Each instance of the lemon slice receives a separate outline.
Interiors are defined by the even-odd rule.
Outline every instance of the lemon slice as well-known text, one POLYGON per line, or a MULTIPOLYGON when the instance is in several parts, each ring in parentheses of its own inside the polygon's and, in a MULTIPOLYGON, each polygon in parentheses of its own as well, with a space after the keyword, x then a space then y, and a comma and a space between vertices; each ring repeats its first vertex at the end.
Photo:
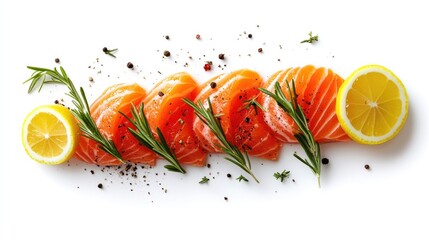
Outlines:
POLYGON ((354 140, 360 143, 367 144, 378 144, 386 142, 396 136, 404 124, 408 114, 408 96, 405 87, 397 76, 385 67, 378 65, 367 65, 358 69, 351 74, 340 87, 337 98, 336 105, 336 111, 340 124, 347 134, 354 140))
POLYGON ((67 161, 72 155, 76 149, 79 130, 77 123, 72 113, 67 108, 60 105, 46 105, 35 108, 28 114, 24 121, 22 131, 22 140, 24 148, 29 156, 36 161, 45 164, 58 164, 67 161))

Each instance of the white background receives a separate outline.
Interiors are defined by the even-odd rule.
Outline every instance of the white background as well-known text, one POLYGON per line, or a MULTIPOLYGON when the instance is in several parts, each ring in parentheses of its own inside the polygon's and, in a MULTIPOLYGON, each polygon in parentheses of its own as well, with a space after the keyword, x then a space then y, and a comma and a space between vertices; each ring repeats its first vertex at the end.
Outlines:
POLYGON ((323 239, 428 239, 427 225, 429 212, 428 184, 427 172, 429 165, 427 154, 428 118, 427 66, 429 18, 423 1, 286 1, 281 5, 276 1, 121 1, 87 1, 83 3, 52 1, 7 1, 0 2, 0 66, 1 116, 0 121, 2 137, 0 153, 0 239, 124 239, 128 238, 151 239, 174 237, 180 239, 307 239, 311 237, 323 239), (176 71, 186 71, 202 82, 219 73, 247 67, 259 72, 264 79, 277 70, 307 64, 330 67, 344 78, 361 65, 374 63, 384 65, 401 78, 408 90, 410 101, 409 117, 401 133, 390 142, 377 146, 366 146, 353 143, 335 143, 322 145, 322 154, 331 160, 322 170, 322 189, 317 188, 316 180, 309 169, 292 157, 293 152, 302 153, 298 145, 285 145, 278 163, 253 159, 253 169, 262 184, 237 182, 235 178, 242 172, 218 156, 209 157, 210 168, 186 167, 188 174, 183 176, 165 171, 161 160, 155 169, 140 169, 137 179, 119 176, 118 171, 109 169, 103 173, 99 167, 82 164, 75 160, 60 166, 45 166, 34 162, 27 157, 21 144, 21 124, 27 113, 36 106, 64 98, 67 105, 66 88, 51 85, 39 93, 27 94, 27 86, 21 83, 32 74, 25 67, 29 65, 53 68, 57 57, 77 86, 83 86, 92 102, 106 86, 121 82, 137 82, 149 91, 153 83, 176 71), (281 184, 271 174, 284 169, 291 170, 291 177, 281 184), (298 43, 305 38, 310 30, 319 35, 320 41, 313 45, 298 43), (116 59, 103 54, 101 48, 119 48, 116 59), (209 72, 203 70, 204 61, 213 61, 215 69, 209 72), (197 183, 204 175, 212 179, 206 186, 197 183), (163 50, 170 50, 172 55, 168 60, 162 57, 163 50), (225 53, 227 59, 223 62, 217 58, 218 53, 225 53), (134 70, 125 68, 129 60, 136 66, 134 70), (372 166, 370 172, 364 169, 365 164, 372 166), (105 185, 103 191, 97 188, 98 183, 105 185), (256 51, 260 46, 265 51, 261 54, 256 51), (232 180, 226 177, 227 172, 233 174, 232 180), (201 35, 201 41, 195 39, 196 33, 201 35), (94 84, 87 81, 93 76, 94 84), (226 64, 223 70, 218 64, 226 64))

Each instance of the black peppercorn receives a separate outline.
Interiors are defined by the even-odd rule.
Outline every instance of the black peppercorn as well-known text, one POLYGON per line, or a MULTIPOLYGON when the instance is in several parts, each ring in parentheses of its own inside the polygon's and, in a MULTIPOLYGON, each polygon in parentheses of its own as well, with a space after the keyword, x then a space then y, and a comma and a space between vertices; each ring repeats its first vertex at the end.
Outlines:
POLYGON ((59 58, 55 58, 55 63, 59 63, 60 61, 60 59, 59 58))
POLYGON ((322 159, 322 164, 326 165, 329 164, 329 159, 325 158, 322 159))
POLYGON ((130 62, 128 62, 127 65, 128 68, 131 69, 134 67, 132 63, 130 62))
POLYGON ((218 59, 224 60, 225 59, 225 55, 222 53, 221 54, 220 53, 218 57, 220 58, 218 59))
POLYGON ((252 38, 252 34, 248 34, 248 38, 252 38))
POLYGON ((164 56, 167 57, 168 57, 172 54, 167 50, 164 51, 164 56))
POLYGON ((367 164, 364 166, 366 170, 369 170, 370 168, 371 167, 367 164))
POLYGON ((107 47, 103 47, 103 49, 102 49, 104 53, 107 53, 108 51, 107 47))
POLYGON ((216 88, 217 85, 216 82, 211 82, 210 85, 211 88, 216 88))
POLYGON ((231 178, 232 175, 229 173, 227 175, 228 178, 231 178))
POLYGON ((258 48, 258 52, 261 53, 263 52, 263 49, 262 48, 258 48))
POLYGON ((165 38, 167 40, 171 39, 170 38, 169 35, 166 35, 165 38))
POLYGON ((99 190, 100 189, 104 188, 103 187, 103 186, 100 182, 98 185, 99 190))
POLYGON ((159 93, 158 91, 158 95, 161 97, 165 95, 164 94, 161 90, 159 93))

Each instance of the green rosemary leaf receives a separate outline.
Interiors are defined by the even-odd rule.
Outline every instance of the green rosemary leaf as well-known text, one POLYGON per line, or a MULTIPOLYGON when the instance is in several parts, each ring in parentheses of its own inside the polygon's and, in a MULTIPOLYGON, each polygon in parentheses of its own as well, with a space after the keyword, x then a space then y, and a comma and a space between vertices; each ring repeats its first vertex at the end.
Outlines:
POLYGON ((124 117, 128 119, 131 124, 137 129, 127 128, 137 140, 145 146, 150 149, 169 162, 169 165, 164 166, 167 170, 182 173, 187 173, 180 164, 177 158, 168 145, 162 133, 159 128, 156 129, 159 140, 155 138, 154 134, 152 132, 146 117, 144 113, 144 102, 140 106, 139 110, 133 105, 131 109, 132 118, 128 117, 125 113, 120 112, 124 117))
POLYGON ((244 151, 244 154, 235 146, 231 143, 227 141, 226 137, 219 120, 214 114, 211 102, 209 98, 207 98, 208 108, 205 108, 203 104, 200 100, 196 103, 184 97, 183 101, 194 109, 195 113, 211 130, 220 142, 219 146, 222 151, 229 156, 224 158, 242 169, 251 176, 258 184, 259 182, 257 178, 256 178, 251 170, 251 166, 249 158, 246 151, 244 151))
POLYGON ((235 179, 238 180, 240 183, 243 179, 243 181, 248 182, 249 180, 242 175, 241 175, 235 179))
POLYGON ((281 88, 279 82, 276 82, 274 88, 274 93, 271 92, 265 89, 259 88, 262 92, 273 98, 282 109, 289 114, 289 115, 294 121, 298 127, 299 133, 295 134, 295 137, 304 150, 306 154, 308 159, 305 159, 295 154, 294 155, 297 159, 309 167, 316 176, 317 177, 319 188, 320 186, 321 162, 320 146, 314 139, 314 137, 309 129, 306 117, 301 107, 297 101, 297 95, 295 87, 295 82, 293 79, 291 86, 288 81, 286 81, 289 98, 286 97, 281 88))
POLYGON ((198 182, 201 184, 207 183, 211 180, 205 176, 198 182))
POLYGON ((318 41, 318 35, 313 36, 311 30, 308 35, 309 35, 309 38, 300 42, 301 43, 310 43, 310 44, 316 41, 318 41))
POLYGON ((100 148, 117 159, 121 162, 124 163, 121 155, 111 140, 101 134, 90 114, 90 109, 83 88, 80 88, 80 92, 77 91, 73 83, 62 66, 59 72, 56 68, 52 69, 28 66, 27 68, 33 71, 30 78, 23 83, 31 82, 28 90, 28 94, 32 92, 37 84, 40 84, 39 92, 45 84, 54 83, 65 85, 69 91, 69 92, 65 94, 72 98, 75 108, 71 110, 72 113, 78 121, 80 129, 85 137, 89 138, 95 141, 99 144, 100 148))
POLYGON ((281 173, 279 172, 274 173, 273 175, 276 179, 281 181, 282 183, 284 180, 284 179, 289 177, 290 171, 283 170, 281 173))
POLYGON ((242 109, 249 109, 250 107, 254 107, 255 112, 256 116, 258 113, 257 108, 259 108, 263 111, 265 112, 266 111, 264 107, 257 101, 258 96, 259 98, 259 93, 258 95, 250 99, 244 101, 245 103, 242 109))

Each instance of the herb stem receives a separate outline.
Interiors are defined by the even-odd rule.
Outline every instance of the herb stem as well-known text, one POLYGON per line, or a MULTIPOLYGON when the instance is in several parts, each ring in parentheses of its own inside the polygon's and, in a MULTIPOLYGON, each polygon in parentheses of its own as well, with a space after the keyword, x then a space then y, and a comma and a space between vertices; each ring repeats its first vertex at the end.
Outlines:
POLYGON ((184 102, 190 106, 195 110, 195 114, 200 118, 202 122, 208 126, 218 139, 220 142, 219 146, 222 151, 228 155, 225 159, 231 162, 239 167, 247 173, 258 183, 260 182, 256 177, 251 170, 251 163, 248 155, 246 151, 242 152, 235 146, 229 142, 226 138, 224 131, 217 116, 215 116, 213 110, 211 102, 209 98, 207 98, 208 108, 206 109, 200 99, 196 104, 188 98, 183 98, 184 102))
POLYGON ((39 93, 45 84, 55 83, 65 85, 69 90, 68 96, 70 96, 75 107, 71 112, 78 121, 78 126, 79 126, 83 136, 98 142, 100 148, 117 159, 122 163, 125 163, 120 153, 114 144, 114 142, 101 134, 90 113, 90 108, 83 88, 81 87, 78 92, 73 83, 66 73, 62 66, 59 72, 56 68, 52 69, 28 66, 27 68, 34 71, 30 78, 24 82, 24 84, 31 81, 28 91, 28 93, 32 92, 36 85, 40 83, 39 93))
POLYGON ((148 148, 152 150, 160 156, 166 160, 171 164, 163 166, 168 170, 174 172, 187 173, 180 164, 177 158, 173 152, 168 145, 160 129, 158 128, 156 129, 159 140, 157 140, 152 132, 146 117, 144 113, 144 103, 141 103, 139 110, 132 104, 131 112, 133 119, 124 114, 125 113, 120 112, 124 117, 128 119, 131 124, 135 126, 137 130, 131 129, 133 128, 128 128, 132 135, 141 143, 148 148))
POLYGON ((294 134, 295 137, 304 150, 306 154, 308 159, 303 158, 295 153, 294 157, 309 167, 315 175, 318 181, 318 185, 320 188, 321 162, 321 158, 320 145, 315 141, 314 137, 309 129, 306 117, 301 107, 297 101, 297 95, 295 87, 295 83, 292 78, 292 84, 291 86, 287 80, 286 82, 288 91, 289 99, 285 96, 278 81, 276 82, 274 88, 274 93, 262 88, 259 90, 276 100, 277 104, 292 118, 298 127, 299 132, 294 134))

